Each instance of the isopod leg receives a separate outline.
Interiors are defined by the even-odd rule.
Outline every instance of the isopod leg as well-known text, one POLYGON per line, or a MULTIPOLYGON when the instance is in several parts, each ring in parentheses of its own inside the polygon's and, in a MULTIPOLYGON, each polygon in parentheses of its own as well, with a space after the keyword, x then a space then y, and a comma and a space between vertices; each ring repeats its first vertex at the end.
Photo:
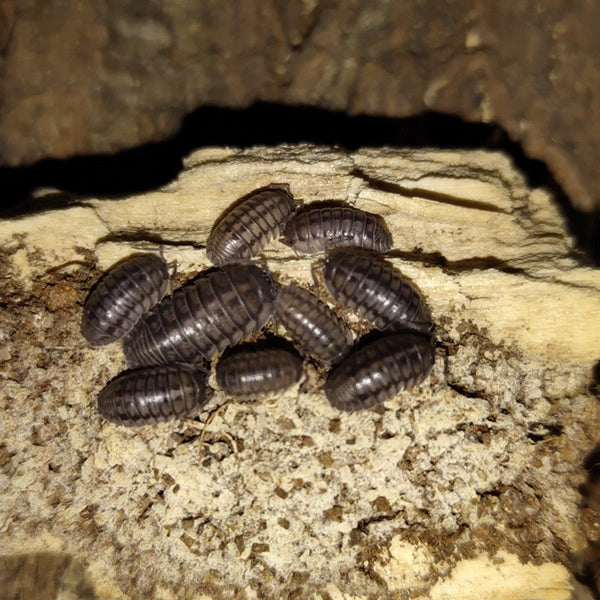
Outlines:
POLYGON ((321 279, 323 274, 324 268, 324 263, 321 261, 311 264, 311 275, 316 291, 315 295, 320 299, 320 277, 321 279))
MULTIPOLYGON (((169 276, 169 292, 172 294, 176 287, 176 283, 177 271, 178 264, 176 259, 175 259, 168 263, 167 262, 167 266, 170 271, 169 276)), ((162 254, 162 246, 161 248, 161 256, 162 254)))

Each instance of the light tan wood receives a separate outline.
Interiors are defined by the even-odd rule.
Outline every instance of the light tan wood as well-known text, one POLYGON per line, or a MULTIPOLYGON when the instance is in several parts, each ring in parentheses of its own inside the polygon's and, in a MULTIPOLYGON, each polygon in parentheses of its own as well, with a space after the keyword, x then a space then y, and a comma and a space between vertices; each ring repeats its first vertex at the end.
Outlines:
MULTIPOLYGON (((241 150, 217 148, 192 153, 178 179, 161 190, 118 200, 81 199, 59 211, 37 213, 0 224, 5 271, 2 289, 10 310, 2 316, 1 372, 4 402, 0 416, 1 454, 0 530, 4 553, 67 552, 86 565, 99 598, 198 598, 199 589, 210 599, 236 587, 248 597, 315 597, 325 589, 331 598, 357 599, 376 594, 414 594, 439 600, 461 589, 464 597, 510 597, 512 581, 524 581, 522 598, 568 598, 575 584, 565 567, 569 552, 582 550, 588 541, 579 519, 581 461, 594 444, 598 426, 598 403, 588 390, 593 367, 600 356, 600 274, 579 257, 555 201, 542 189, 531 190, 505 156, 491 152, 366 149, 351 154, 312 145, 241 150), (94 351, 78 334, 81 304, 98 271, 89 274, 95 260, 100 271, 139 249, 162 251, 184 279, 209 266, 203 248, 215 218, 237 198, 262 185, 288 182, 294 195, 306 201, 337 199, 383 216, 394 236, 393 262, 422 289, 436 320, 437 361, 427 382, 371 411, 344 415, 329 406, 319 388, 322 382, 313 367, 307 367, 306 381, 277 398, 245 403, 228 401, 219 391, 198 419, 130 431, 105 423, 95 412, 95 397, 106 382, 125 367, 119 344, 94 351), (475 581, 464 575, 472 558, 488 575, 475 581)), ((291 249, 274 242, 261 256, 280 280, 312 286, 311 266, 318 258, 297 257, 291 249)))

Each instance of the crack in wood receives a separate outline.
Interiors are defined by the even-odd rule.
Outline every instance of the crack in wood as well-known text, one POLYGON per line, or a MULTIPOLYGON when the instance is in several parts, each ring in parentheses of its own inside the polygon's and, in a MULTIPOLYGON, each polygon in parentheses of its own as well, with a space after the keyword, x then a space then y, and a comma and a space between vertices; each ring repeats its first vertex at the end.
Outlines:
POLYGON ((206 244, 201 244, 194 240, 174 240, 166 238, 156 233, 141 229, 133 231, 126 231, 110 233, 98 239, 97 244, 113 242, 116 243, 145 243, 171 247, 192 247, 195 249, 204 249, 206 244))
POLYGON ((364 533, 368 533, 368 528, 370 525, 384 521, 391 521, 397 518, 402 511, 396 511, 386 514, 382 514, 370 516, 359 520, 355 528, 355 529, 364 533))
POLYGON ((427 266, 434 266, 442 268, 446 272, 451 274, 479 270, 494 270, 509 274, 527 275, 527 271, 523 268, 513 266, 507 261, 494 256, 485 256, 473 257, 452 261, 448 259, 439 251, 426 253, 420 250, 409 251, 397 250, 393 250, 387 253, 387 256, 391 258, 398 258, 410 261, 417 261, 427 266))
POLYGON ((403 186, 397 183, 392 182, 376 178, 370 176, 359 168, 354 168, 350 173, 351 176, 357 177, 366 182, 369 188, 376 190, 399 195, 406 197, 417 197, 448 205, 501 214, 512 214, 488 202, 477 201, 467 198, 461 198, 453 195, 417 187, 413 187, 403 186))
POLYGON ((447 386, 458 394, 464 397, 472 399, 480 399, 485 400, 486 398, 479 392, 474 392, 470 390, 463 386, 453 383, 447 382, 447 386))

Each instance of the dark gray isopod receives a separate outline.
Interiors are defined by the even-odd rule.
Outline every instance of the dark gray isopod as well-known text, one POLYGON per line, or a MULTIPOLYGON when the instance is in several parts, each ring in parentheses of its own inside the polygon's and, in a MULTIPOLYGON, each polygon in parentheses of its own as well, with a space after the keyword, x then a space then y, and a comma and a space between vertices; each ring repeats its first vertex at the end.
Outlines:
POLYGON ((227 347, 237 344, 240 340, 263 327, 273 313, 274 295, 274 282, 266 272, 253 265, 231 265, 212 271, 193 282, 177 289, 143 317, 124 342, 124 351, 130 366, 177 363, 193 363, 203 358, 209 360, 227 347))
POLYGON ((339 249, 326 258, 324 275, 326 286, 333 297, 344 305, 358 312, 374 324, 377 329, 393 331, 404 329, 410 329, 429 334, 433 328, 430 310, 424 298, 414 285, 410 282, 392 265, 377 254, 354 249, 339 249))
POLYGON ((425 379, 431 370, 435 359, 435 354, 432 342, 426 337, 418 334, 402 333, 386 336, 357 349, 349 355, 330 373, 325 386, 325 392, 328 399, 333 406, 341 410, 351 411, 369 408, 393 397, 400 391, 412 387, 425 379))
POLYGON ((332 248, 346 246, 353 246, 386 253, 392 246, 392 237, 380 216, 351 207, 315 207, 298 213, 287 221, 281 240, 284 244, 292 247, 298 252, 310 254, 332 248))
POLYGON ((162 258, 153 254, 138 254, 122 261, 106 273, 89 295, 84 306, 81 328, 82 334, 92 346, 101 346, 121 339, 133 328, 143 314, 152 308, 166 293, 169 277, 166 263, 162 258))
POLYGON ((216 376, 218 384, 227 394, 237 397, 245 397, 256 396, 284 390, 299 380, 302 370, 302 359, 296 354, 281 348, 260 347, 253 344, 249 344, 235 349, 229 354, 222 357, 217 365, 216 376))
POLYGON ((112 422, 127 426, 145 425, 187 416, 206 403, 212 391, 206 384, 207 373, 184 365, 171 365, 148 367, 122 373, 110 382, 98 395, 98 410, 103 417, 112 422))
POLYGON ((219 266, 229 263, 247 260, 259 253, 269 242, 279 235, 281 225, 296 210, 296 203, 291 194, 288 184, 273 184, 256 190, 244 198, 216 223, 207 241, 206 250, 209 260, 214 264, 219 266))
POLYGON ((352 345, 352 334, 346 323, 339 318, 336 313, 309 291, 293 285, 281 287, 275 302, 275 314, 277 319, 285 328, 297 344, 308 354, 327 365, 335 364, 348 352, 352 345))

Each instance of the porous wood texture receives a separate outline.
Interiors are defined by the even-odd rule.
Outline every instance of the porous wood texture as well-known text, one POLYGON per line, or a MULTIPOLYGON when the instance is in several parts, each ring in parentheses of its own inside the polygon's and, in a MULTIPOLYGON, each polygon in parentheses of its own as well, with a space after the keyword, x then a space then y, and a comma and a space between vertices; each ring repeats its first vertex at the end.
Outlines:
MULTIPOLYGON (((597 513, 581 514, 578 487, 584 480, 583 459, 597 441, 599 403, 589 390, 593 366, 600 356, 600 273, 581 263, 553 199, 542 189, 530 189, 504 156, 495 153, 367 149, 350 154, 314 146, 284 146, 275 148, 207 149, 191 155, 177 181, 155 192, 111 201, 93 198, 65 199, 64 209, 33 212, 0 224, 2 263, 1 295, 0 520, 3 554, 60 553, 85 566, 98 598, 218 599, 223 598, 304 598, 357 600, 367 598, 572 598, 577 587, 570 573, 570 557, 584 550, 599 528, 597 513), (374 409, 349 415, 333 409, 322 394, 322 371, 308 363, 302 382, 279 396, 253 401, 228 401, 220 390, 196 418, 132 430, 109 424, 96 413, 96 395, 125 366, 120 344, 92 349, 79 334, 82 302, 102 271, 133 251, 161 249, 169 261, 177 261, 179 283, 208 266, 204 245, 215 219, 237 198, 271 182, 290 184, 293 195, 306 201, 335 198, 383 216, 394 237, 393 263, 419 286, 431 306, 436 327, 436 364, 425 382, 374 409)), ((318 260, 297 256, 285 245, 273 242, 260 256, 280 281, 314 288, 310 267, 318 260)), ((334 304, 359 334, 365 323, 334 304)))
POLYGON ((162 139, 175 132, 186 114, 201 106, 246 107, 257 101, 304 105, 356 114, 403 117, 429 110, 458 115, 468 120, 499 123, 531 156, 545 161, 576 206, 587 211, 600 206, 600 186, 596 160, 600 150, 600 38, 597 34, 600 4, 582 1, 553 3, 546 0, 495 3, 479 0, 448 2, 393 2, 310 0, 264 0, 231 4, 219 1, 151 3, 81 0, 74 5, 67 0, 4 0, 0 2, 1 92, 0 117, 0 162, 20 166, 43 158, 111 152, 162 139))

